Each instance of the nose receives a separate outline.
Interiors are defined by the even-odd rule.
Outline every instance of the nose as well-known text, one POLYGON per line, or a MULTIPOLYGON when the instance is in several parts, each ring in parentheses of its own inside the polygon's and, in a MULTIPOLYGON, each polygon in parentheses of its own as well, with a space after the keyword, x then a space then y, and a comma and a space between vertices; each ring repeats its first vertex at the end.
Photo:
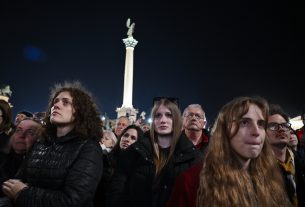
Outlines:
POLYGON ((166 122, 167 118, 164 114, 163 114, 160 119, 161 123, 162 123, 166 122))
POLYGON ((279 125, 279 130, 283 131, 287 131, 286 127, 282 125, 279 125))
POLYGON ((252 134, 255 136, 259 136, 260 129, 258 125, 254 123, 252 127, 252 134))
POLYGON ((129 143, 131 140, 131 136, 126 137, 124 138, 127 143, 129 143))
POLYGON ((58 103, 59 105, 59 102, 55 102, 57 103, 54 103, 52 108, 54 109, 58 109, 59 108, 58 103))

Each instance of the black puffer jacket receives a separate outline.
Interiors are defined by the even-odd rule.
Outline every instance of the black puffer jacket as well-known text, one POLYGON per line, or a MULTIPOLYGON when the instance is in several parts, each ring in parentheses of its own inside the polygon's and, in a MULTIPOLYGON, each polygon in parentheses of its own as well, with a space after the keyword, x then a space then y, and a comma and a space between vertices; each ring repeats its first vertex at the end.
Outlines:
POLYGON ((39 207, 93 207, 93 199, 97 185, 102 175, 102 150, 97 141, 82 139, 71 132, 65 136, 55 139, 51 142, 43 141, 39 141, 35 144, 29 157, 26 163, 18 177, 24 182, 29 184, 29 188, 22 190, 16 199, 16 206, 39 207))
POLYGON ((153 153, 152 144, 149 137, 146 136, 141 139, 132 145, 124 152, 122 152, 118 160, 118 169, 112 180, 111 188, 112 192, 111 193, 112 199, 108 206, 130 206, 134 207, 137 206, 141 207, 148 206, 156 206, 160 207, 165 206, 171 192, 173 184, 174 184, 176 177, 191 166, 199 161, 201 157, 200 153, 190 141, 184 136, 180 137, 175 150, 173 156, 158 178, 155 177, 155 167, 153 159, 153 153))

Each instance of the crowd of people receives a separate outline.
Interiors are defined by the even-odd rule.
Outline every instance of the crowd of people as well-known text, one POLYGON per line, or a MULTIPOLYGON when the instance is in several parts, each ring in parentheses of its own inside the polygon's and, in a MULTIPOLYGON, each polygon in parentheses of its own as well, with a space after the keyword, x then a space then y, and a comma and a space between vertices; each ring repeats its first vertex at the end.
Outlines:
MULTIPOLYGON (((305 207, 305 139, 304 127, 295 131, 289 122, 289 117, 279 105, 268 103, 265 98, 245 96, 234 98, 222 107, 210 131, 206 129, 207 119, 203 107, 198 104, 189 104, 181 114, 177 99, 166 97, 155 98, 151 113, 152 124, 133 122, 126 116, 118 117, 114 129, 103 129, 100 113, 90 92, 79 82, 66 82, 54 86, 51 91, 48 105, 44 118, 37 117, 26 110, 19 112, 13 121, 11 106, 5 101, 0 99, 0 180, 1 184, 0 207, 79 207, 146 206, 157 207, 188 206, 192 207, 213 206, 264 206, 305 207)), ((305 125, 305 110, 301 116, 305 125)))

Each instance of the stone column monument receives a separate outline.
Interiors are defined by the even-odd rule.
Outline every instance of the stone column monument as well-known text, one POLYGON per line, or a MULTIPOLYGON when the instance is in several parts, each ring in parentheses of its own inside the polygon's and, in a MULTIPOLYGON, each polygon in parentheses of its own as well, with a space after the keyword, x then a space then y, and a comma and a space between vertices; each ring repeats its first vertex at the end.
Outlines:
POLYGON ((130 19, 128 19, 126 24, 128 29, 127 35, 128 37, 124 39, 123 39, 126 49, 125 65, 124 84, 123 103, 121 108, 117 108, 116 110, 117 114, 117 117, 123 116, 127 116, 132 122, 135 122, 137 117, 138 110, 134 108, 133 107, 132 102, 133 80, 133 63, 134 49, 138 42, 137 40, 133 38, 133 34, 135 26, 135 23, 130 24, 130 19))

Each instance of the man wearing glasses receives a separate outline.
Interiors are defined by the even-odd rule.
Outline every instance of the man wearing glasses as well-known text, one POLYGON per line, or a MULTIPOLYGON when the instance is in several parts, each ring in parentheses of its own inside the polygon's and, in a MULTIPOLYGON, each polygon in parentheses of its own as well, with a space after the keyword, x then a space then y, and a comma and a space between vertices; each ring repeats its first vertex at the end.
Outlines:
POLYGON ((203 152, 206 147, 207 147, 209 139, 209 133, 205 128, 207 122, 206 119, 205 113, 200 104, 191 104, 184 110, 183 115, 183 132, 192 142, 196 147, 198 149, 203 152))
POLYGON ((304 168, 305 169, 302 165, 298 156, 296 156, 288 146, 290 137, 291 124, 289 122, 289 118, 287 114, 283 111, 279 105, 272 105, 271 103, 270 107, 269 116, 267 126, 267 135, 273 151, 276 158, 279 166, 281 170, 286 187, 286 191, 289 197, 291 203, 293 207, 301 206, 305 206, 304 199, 305 192, 304 185, 305 187, 304 172, 304 168))

